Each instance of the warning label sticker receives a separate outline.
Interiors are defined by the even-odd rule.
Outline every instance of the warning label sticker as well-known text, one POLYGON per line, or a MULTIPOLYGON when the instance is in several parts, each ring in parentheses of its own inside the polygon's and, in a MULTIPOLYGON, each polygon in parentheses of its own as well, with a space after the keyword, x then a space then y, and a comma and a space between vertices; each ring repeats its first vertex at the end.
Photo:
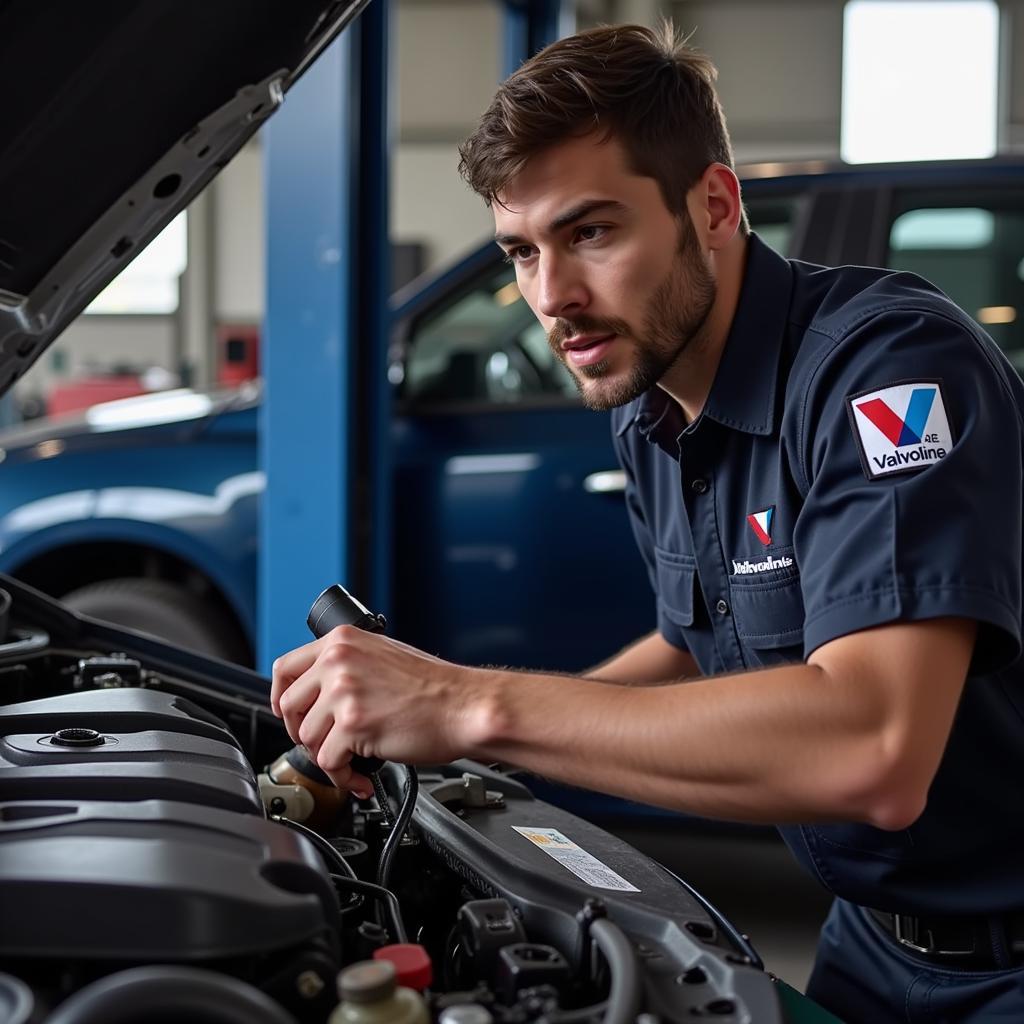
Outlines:
POLYGON ((598 888, 630 892, 641 891, 556 829, 512 826, 512 828, 588 884, 598 888))

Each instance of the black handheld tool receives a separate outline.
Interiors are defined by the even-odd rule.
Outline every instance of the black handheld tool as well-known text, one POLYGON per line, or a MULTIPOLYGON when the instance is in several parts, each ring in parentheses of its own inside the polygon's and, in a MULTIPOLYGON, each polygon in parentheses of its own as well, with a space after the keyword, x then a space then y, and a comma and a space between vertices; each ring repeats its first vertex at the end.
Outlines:
MULTIPOLYGON (((355 755, 351 760, 351 765, 356 771, 370 778, 384 820, 390 831, 383 845, 378 866, 378 884, 387 888, 394 859, 411 820, 418 794, 418 781, 415 769, 409 765, 404 766, 406 783, 397 819, 394 815, 380 772, 385 763, 382 759, 355 755)), ((370 632, 383 633, 387 624, 384 615, 372 613, 341 586, 336 584, 323 591, 315 601, 307 618, 307 625, 318 639, 339 625, 352 625, 370 632)))
MULTIPOLYGON (((320 638, 339 625, 352 625, 370 632, 383 633, 387 625, 385 616, 371 612, 341 586, 336 583, 323 591, 313 604, 307 618, 307 625, 315 637, 320 638)), ((378 772, 384 763, 380 758, 355 756, 351 760, 351 766, 355 771, 368 777, 378 772)))

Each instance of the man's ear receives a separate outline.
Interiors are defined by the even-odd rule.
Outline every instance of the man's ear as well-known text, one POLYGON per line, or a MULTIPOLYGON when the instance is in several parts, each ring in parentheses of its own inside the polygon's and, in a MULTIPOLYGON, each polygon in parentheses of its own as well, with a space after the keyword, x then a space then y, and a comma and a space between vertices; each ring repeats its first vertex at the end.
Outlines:
POLYGON ((695 229, 704 246, 711 250, 720 250, 730 242, 738 230, 742 216, 742 205, 739 181, 733 170, 724 164, 715 162, 709 165, 688 194, 688 204, 695 229))

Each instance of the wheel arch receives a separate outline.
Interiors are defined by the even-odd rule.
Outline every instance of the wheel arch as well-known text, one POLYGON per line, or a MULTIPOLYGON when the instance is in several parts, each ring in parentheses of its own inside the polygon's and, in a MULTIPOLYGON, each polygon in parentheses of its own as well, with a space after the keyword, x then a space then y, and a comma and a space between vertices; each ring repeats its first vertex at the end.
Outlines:
POLYGON ((121 538, 103 535, 92 537, 56 537, 47 545, 39 537, 16 556, 11 548, 5 554, 3 571, 44 592, 58 598, 89 584, 122 578, 157 579, 176 584, 213 603, 227 616, 248 648, 250 663, 254 664, 255 648, 252 619, 244 603, 226 582, 186 553, 149 538, 121 538))

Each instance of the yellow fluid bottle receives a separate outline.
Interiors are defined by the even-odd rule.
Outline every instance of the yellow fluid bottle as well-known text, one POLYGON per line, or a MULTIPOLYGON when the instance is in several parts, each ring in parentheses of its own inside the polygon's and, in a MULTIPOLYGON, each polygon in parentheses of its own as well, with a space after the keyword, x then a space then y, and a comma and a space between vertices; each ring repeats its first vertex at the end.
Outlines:
POLYGON ((328 1024, 429 1024, 429 1013, 423 997, 412 989, 397 985, 395 966, 387 960, 373 960, 353 964, 338 974, 338 994, 341 1002, 331 1015, 328 1024))

